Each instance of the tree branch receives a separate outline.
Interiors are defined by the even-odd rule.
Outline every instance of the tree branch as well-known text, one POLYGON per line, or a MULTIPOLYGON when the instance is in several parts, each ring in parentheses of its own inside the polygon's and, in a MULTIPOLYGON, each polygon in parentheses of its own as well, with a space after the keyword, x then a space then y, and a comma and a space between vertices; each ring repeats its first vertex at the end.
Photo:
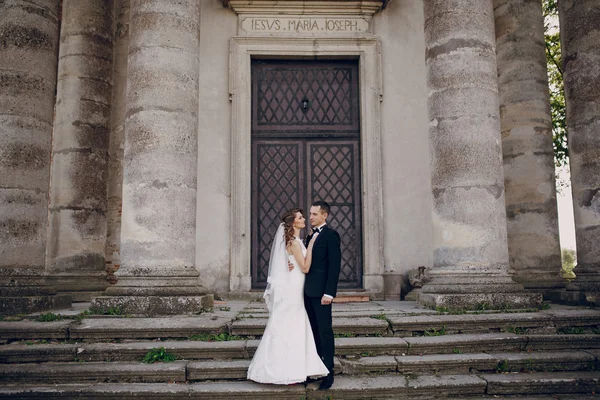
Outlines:
POLYGON ((557 68, 558 72, 560 73, 561 77, 563 77, 563 73, 562 69, 560 65, 555 58, 555 57, 548 42, 549 41, 545 41, 546 48, 548 52, 549 56, 553 63, 557 68))

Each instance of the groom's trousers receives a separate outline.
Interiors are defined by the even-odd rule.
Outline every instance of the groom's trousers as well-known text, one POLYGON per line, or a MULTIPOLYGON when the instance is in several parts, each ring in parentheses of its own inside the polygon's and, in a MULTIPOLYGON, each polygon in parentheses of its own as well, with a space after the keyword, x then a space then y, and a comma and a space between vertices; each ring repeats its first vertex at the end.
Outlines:
POLYGON ((321 297, 312 297, 304 296, 305 306, 312 330, 316 345, 317 351, 323 362, 332 374, 334 368, 334 351, 335 341, 332 326, 332 305, 321 305, 321 297))

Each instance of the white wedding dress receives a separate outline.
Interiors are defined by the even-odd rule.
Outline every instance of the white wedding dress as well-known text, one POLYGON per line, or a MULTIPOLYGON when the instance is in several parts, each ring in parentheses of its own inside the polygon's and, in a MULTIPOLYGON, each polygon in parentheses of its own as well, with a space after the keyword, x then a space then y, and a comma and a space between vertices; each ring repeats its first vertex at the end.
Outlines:
MULTIPOLYGON (((311 328, 304 304, 303 292, 305 275, 300 269, 293 255, 288 255, 289 260, 294 264, 294 269, 287 272, 286 280, 274 289, 276 299, 270 308, 270 316, 262 338, 247 372, 247 378, 260 383, 281 384, 291 384, 305 381, 307 377, 326 376, 329 372, 318 355, 311 328)), ((304 256, 307 249, 299 238, 295 238, 301 245, 304 256)))

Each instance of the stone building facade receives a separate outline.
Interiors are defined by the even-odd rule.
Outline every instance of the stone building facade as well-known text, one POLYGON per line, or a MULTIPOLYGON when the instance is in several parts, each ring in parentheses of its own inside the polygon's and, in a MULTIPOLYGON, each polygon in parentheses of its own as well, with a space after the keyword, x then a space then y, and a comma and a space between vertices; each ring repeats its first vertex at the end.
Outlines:
POLYGON ((343 235, 342 293, 362 293, 374 298, 400 298, 401 282, 409 271, 426 266, 431 278, 418 297, 425 306, 470 307, 477 304, 531 306, 546 298, 595 302, 600 281, 600 13, 598 0, 560 0, 560 13, 578 254, 577 279, 568 285, 562 280, 541 0, 285 0, 7 0, 0 3, 0 301, 3 314, 41 309, 92 299, 96 306, 118 305, 132 312, 177 312, 205 307, 211 295, 244 296, 262 290, 269 243, 282 211, 321 198, 333 204, 330 224, 343 235))

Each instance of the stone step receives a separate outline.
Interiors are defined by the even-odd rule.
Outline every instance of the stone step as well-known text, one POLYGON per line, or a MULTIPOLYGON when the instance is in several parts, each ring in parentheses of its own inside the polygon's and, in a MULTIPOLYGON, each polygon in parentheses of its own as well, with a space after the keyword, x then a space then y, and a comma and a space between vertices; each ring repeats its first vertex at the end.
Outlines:
MULTIPOLYGON (((473 335, 445 335, 441 336, 401 338, 391 337, 370 337, 336 338, 336 355, 344 357, 349 356, 386 356, 446 354, 495 353, 527 350, 538 351, 587 350, 600 349, 600 335, 534 335, 530 336, 505 333, 473 335)), ((199 341, 136 341, 120 343, 75 343, 23 344, 16 342, 0 346, 0 363, 67 362, 76 360, 89 362, 100 361, 140 361, 151 349, 162 347, 179 359, 194 360, 251 359, 258 345, 260 340, 239 340, 208 342, 199 341)))
POLYGON ((530 351, 532 352, 510 353, 489 353, 498 361, 497 370, 501 372, 542 372, 565 371, 574 371, 595 370, 598 364, 598 360, 596 354, 582 351, 542 352, 530 351))
POLYGON ((34 339, 47 339, 66 340, 69 336, 69 329, 73 323, 73 321, 68 320, 48 322, 39 322, 26 320, 13 322, 5 321, 0 321, 0 340, 5 341, 11 340, 34 339))
POLYGON ((550 394, 554 395, 563 394, 573 394, 577 393, 590 394, 598 393, 600 389, 600 372, 562 372, 560 373, 537 373, 515 374, 491 374, 481 375, 481 378, 487 382, 487 393, 491 395, 529 395, 550 394))
MULTIPOLYGON (((187 367, 187 376, 189 381, 223 380, 230 379, 245 380, 247 376, 247 373, 251 360, 224 360, 220 361, 202 361, 190 362, 187 367)), ((340 360, 336 357, 334 360, 334 372, 336 375, 343 373, 343 368, 340 360)))
MULTIPOLYGON (((346 334, 353 335, 386 335, 388 332, 388 322, 384 320, 360 317, 352 318, 341 317, 332 319, 334 334, 342 335, 346 334)), ((267 323, 267 318, 254 318, 250 319, 243 319, 235 321, 231 324, 230 330, 232 335, 251 336, 262 336, 267 323)))
POLYGON ((532 333, 538 330, 548 330, 553 332, 561 329, 566 331, 570 329, 585 328, 596 329, 600 324, 600 311, 583 309, 559 309, 540 312, 481 314, 435 315, 400 316, 394 315, 387 318, 395 336, 411 336, 417 333, 436 333, 432 330, 450 333, 471 333, 497 331, 514 331, 528 333, 532 333))
MULTIPOLYGON (((398 372, 403 375, 452 375, 487 372, 520 372, 549 371, 553 372, 594 370, 599 360, 595 355, 582 351, 574 352, 544 352, 452 354, 414 356, 378 356, 354 358, 335 358, 335 372, 344 376, 357 376, 369 374, 394 373, 398 372)), ((164 382, 244 380, 250 363, 249 358, 235 360, 197 361, 182 360, 168 363, 147 364, 139 362, 79 362, 24 364, 0 364, 0 382, 28 382, 65 383, 104 382, 142 382, 157 383, 164 382)))
POLYGON ((151 383, 170 382, 186 382, 186 368, 189 361, 174 361, 176 362, 147 364, 141 363, 130 363, 86 362, 27 364, 0 365, 0 382, 17 382, 72 383, 99 382, 147 382, 151 383))
POLYGON ((163 400, 184 398, 201 399, 276 399, 287 400, 332 398, 337 399, 418 399, 475 398, 514 396, 524 396, 528 399, 547 400, 553 398, 544 395, 561 395, 561 399, 576 398, 581 399, 591 397, 600 389, 600 372, 558 372, 548 373, 461 375, 415 375, 385 374, 374 376, 337 377, 332 388, 326 391, 317 391, 317 384, 305 385, 263 385, 252 382, 207 382, 186 384, 144 383, 106 383, 39 385, 7 384, 0 386, 0 397, 8 399, 69 398, 117 399, 159 399, 163 400))
MULTIPOLYGON (((427 310, 412 309, 413 305, 403 305, 393 309, 370 303, 337 304, 333 320, 334 331, 339 335, 353 336, 378 335, 404 337, 441 334, 505 332, 509 331, 531 335, 540 333, 549 334, 559 331, 563 333, 600 333, 600 311, 572 307, 543 310, 539 312, 483 314, 439 315, 427 310)), ((0 321, 0 341, 9 341, 29 339, 81 340, 92 341, 123 339, 168 339, 187 338, 199 333, 217 333, 227 332, 234 335, 261 337, 267 322, 264 305, 241 305, 236 303, 229 307, 220 307, 212 313, 193 315, 152 318, 109 316, 49 322, 23 321, 0 321)))
POLYGON ((343 373, 348 375, 387 372, 399 372, 403 374, 467 374, 473 372, 499 372, 584 371, 596 370, 597 356, 580 350, 575 352, 536 352, 504 353, 442 354, 415 356, 386 356, 364 357, 357 359, 341 359, 343 373))

